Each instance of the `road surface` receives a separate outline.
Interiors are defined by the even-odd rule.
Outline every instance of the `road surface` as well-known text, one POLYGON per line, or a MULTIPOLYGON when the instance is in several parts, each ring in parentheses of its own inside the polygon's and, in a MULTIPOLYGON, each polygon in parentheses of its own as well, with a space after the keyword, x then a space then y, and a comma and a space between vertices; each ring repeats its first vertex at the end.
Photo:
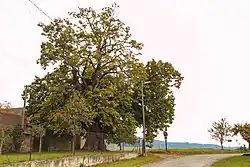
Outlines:
POLYGON ((212 164, 217 161, 228 157, 239 155, 240 154, 208 154, 210 155, 205 154, 203 155, 195 155, 176 157, 170 157, 160 162, 146 165, 142 167, 211 167, 212 164))

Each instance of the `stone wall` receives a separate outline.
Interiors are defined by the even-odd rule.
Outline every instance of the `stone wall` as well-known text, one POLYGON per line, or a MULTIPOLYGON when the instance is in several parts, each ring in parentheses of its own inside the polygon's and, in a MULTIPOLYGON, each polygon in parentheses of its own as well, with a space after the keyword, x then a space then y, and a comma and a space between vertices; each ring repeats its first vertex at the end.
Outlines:
POLYGON ((26 162, 13 164, 5 165, 0 165, 0 167, 80 167, 81 163, 84 166, 91 166, 103 163, 109 163, 121 160, 135 158, 139 155, 136 153, 120 153, 122 154, 105 155, 85 156, 79 156, 71 157, 61 158, 50 160, 43 160, 26 162))
POLYGON ((29 152, 30 150, 31 145, 32 147, 33 141, 33 137, 31 135, 27 134, 25 134, 24 141, 22 143, 21 147, 20 152, 29 152))

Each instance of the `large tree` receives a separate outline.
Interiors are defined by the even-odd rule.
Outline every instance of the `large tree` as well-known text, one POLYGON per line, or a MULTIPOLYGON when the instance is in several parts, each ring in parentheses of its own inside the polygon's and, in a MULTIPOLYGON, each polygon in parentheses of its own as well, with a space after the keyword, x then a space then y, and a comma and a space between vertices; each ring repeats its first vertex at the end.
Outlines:
POLYGON ((91 127, 85 127, 87 131, 95 132, 95 135, 88 135, 86 144, 88 149, 99 149, 98 144, 94 143, 101 133, 109 133, 113 131, 114 127, 120 123, 120 118, 126 116, 119 113, 120 110, 116 110, 122 99, 129 103, 132 101, 130 97, 132 84, 138 80, 135 76, 139 63, 135 56, 139 55, 143 45, 137 42, 131 38, 130 28, 127 26, 115 16, 115 10, 118 6, 114 4, 112 7, 105 7, 99 14, 91 8, 79 8, 79 12, 69 12, 69 18, 61 19, 56 19, 47 25, 42 23, 39 24, 43 31, 42 35, 46 38, 41 47, 41 56, 37 62, 45 69, 53 67, 53 71, 42 78, 37 77, 33 83, 28 88, 28 100, 29 106, 27 107, 29 115, 39 117, 46 126, 50 125, 49 116, 60 111, 57 109, 64 107, 65 103, 68 99, 70 94, 69 91, 63 91, 66 93, 59 98, 55 95, 58 89, 63 89, 75 92, 80 92, 81 96, 86 100, 91 107, 94 114, 93 123, 91 127), (125 89, 121 92, 119 88, 125 89))
POLYGON ((54 130, 60 127, 59 131, 65 133, 64 128, 60 126, 60 121, 51 117, 59 115, 63 111, 64 113, 63 117, 69 118, 70 112, 79 111, 81 107, 79 105, 73 110, 67 110, 64 108, 68 105, 74 106, 74 102, 70 100, 72 94, 77 93, 89 109, 80 115, 88 113, 92 116, 87 119, 78 119, 79 127, 88 132, 85 147, 87 149, 104 149, 104 136, 108 136, 110 140, 115 140, 120 143, 121 136, 116 136, 127 130, 126 136, 133 138, 137 127, 142 125, 141 98, 141 83, 150 80, 151 84, 145 88, 145 102, 148 109, 146 112, 147 135, 150 140, 168 124, 172 124, 174 113, 174 96, 172 87, 179 87, 183 78, 179 72, 169 63, 152 61, 148 62, 146 66, 139 62, 137 58, 144 44, 138 42, 132 38, 130 31, 130 27, 126 26, 116 15, 117 4, 113 4, 112 7, 104 7, 101 12, 97 12, 91 8, 79 8, 79 12, 70 12, 68 18, 63 19, 59 18, 54 20, 49 24, 40 23, 39 25, 42 29, 42 34, 44 37, 44 41, 41 46, 41 55, 38 62, 44 69, 54 69, 42 78, 36 77, 33 83, 27 87, 28 101, 27 112, 31 120, 38 120, 45 127, 54 130))
MULTIPOLYGON (((177 71, 171 63, 161 61, 157 61, 153 59, 146 64, 145 69, 147 76, 147 84, 143 85, 144 93, 144 97, 146 124, 146 136, 148 142, 153 142, 153 139, 158 135, 159 131, 164 130, 168 126, 173 123, 174 117, 175 105, 175 101, 174 92, 175 88, 180 88, 181 83, 183 79, 180 72, 177 71)), ((139 126, 142 125, 142 111, 141 102, 142 96, 141 92, 142 84, 140 84, 140 89, 135 90, 133 107, 134 109, 134 114, 139 126)))
POLYGON ((210 133, 211 137, 217 141, 219 141, 221 145, 221 149, 223 150, 224 146, 223 148, 223 144, 226 140, 227 142, 228 137, 231 137, 232 135, 232 130, 231 125, 227 122, 225 118, 222 118, 222 119, 216 122, 216 121, 213 122, 212 127, 208 132, 210 133))
POLYGON ((244 140, 248 143, 248 148, 250 151, 250 124, 248 123, 244 123, 246 124, 235 124, 232 130, 233 130, 234 135, 236 135, 240 134, 244 140))

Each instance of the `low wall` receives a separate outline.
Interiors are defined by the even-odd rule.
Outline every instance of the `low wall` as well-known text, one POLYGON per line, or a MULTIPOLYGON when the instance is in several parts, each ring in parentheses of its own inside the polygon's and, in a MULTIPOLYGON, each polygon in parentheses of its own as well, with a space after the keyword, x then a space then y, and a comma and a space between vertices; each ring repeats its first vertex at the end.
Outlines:
POLYGON ((0 167, 80 167, 81 163, 84 166, 91 166, 103 163, 109 163, 121 160, 135 158, 139 155, 136 153, 120 153, 122 154, 106 155, 100 155, 86 156, 82 156, 68 157, 55 159, 49 160, 44 160, 32 161, 20 163, 12 164, 0 165, 0 167))

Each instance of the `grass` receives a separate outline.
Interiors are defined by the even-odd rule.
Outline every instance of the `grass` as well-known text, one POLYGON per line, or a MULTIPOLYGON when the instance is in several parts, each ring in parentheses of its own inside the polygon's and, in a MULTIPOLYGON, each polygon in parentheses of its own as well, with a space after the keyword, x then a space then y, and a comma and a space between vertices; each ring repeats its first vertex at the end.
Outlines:
POLYGON ((248 156, 235 156, 233 157, 227 158, 219 161, 212 165, 212 167, 249 167, 250 165, 250 157, 248 156))
MULTIPOLYGON (((223 154, 232 153, 242 153, 242 151, 236 150, 223 150, 204 148, 180 148, 176 149, 169 149, 167 153, 167 154, 172 155, 184 155, 205 154, 220 154, 225 153, 223 154)), ((24 162, 29 160, 29 153, 20 153, 18 154, 12 154, 0 155, 0 164, 6 164, 11 163, 24 162)), ((159 160, 159 157, 155 155, 151 155, 154 154, 166 154, 165 150, 163 149, 152 149, 147 151, 153 154, 148 154, 150 155, 146 157, 140 157, 136 159, 131 160, 127 160, 128 162, 126 163, 132 163, 132 167, 134 162, 135 165, 145 162, 148 163, 155 160, 159 160)), ((41 153, 43 154, 36 153, 32 153, 32 160, 40 160, 51 159, 60 158, 73 155, 69 152, 49 152, 47 153, 41 153)), ((81 152, 76 152, 76 156, 97 155, 102 153, 100 152, 89 152, 83 151, 81 152)), ((121 153, 119 152, 115 152, 111 151, 109 152, 104 152, 103 154, 108 154, 121 153)), ((125 162, 127 161, 122 161, 122 165, 125 162)))
MULTIPOLYGON (((21 162, 29 161, 29 153, 21 153, 17 154, 10 154, 0 155, 0 164, 5 164, 21 162)), ((39 160, 52 159, 65 157, 70 156, 72 156, 72 153, 70 152, 48 152, 46 153, 40 153, 42 154, 36 153, 32 153, 32 155, 31 159, 34 160, 39 160)), ((76 156, 97 155, 101 154, 103 153, 99 152, 88 152, 84 151, 86 152, 76 152, 76 156)), ((102 154, 114 154, 116 152, 105 152, 102 154)))
MULTIPOLYGON (((243 151, 239 150, 222 150, 210 148, 178 148, 174 149, 170 148, 172 149, 168 149, 167 154, 174 155, 187 155, 204 154, 230 154, 239 153, 243 153, 243 151)), ((166 153, 166 151, 162 149, 153 149, 148 151, 151 153, 158 153, 158 154, 162 153, 166 153)))
POLYGON ((95 166, 97 167, 140 167, 141 165, 148 164, 162 160, 163 158, 160 156, 152 154, 148 154, 147 156, 140 156, 137 158, 135 158, 133 159, 120 161, 108 164, 103 164, 95 166))

